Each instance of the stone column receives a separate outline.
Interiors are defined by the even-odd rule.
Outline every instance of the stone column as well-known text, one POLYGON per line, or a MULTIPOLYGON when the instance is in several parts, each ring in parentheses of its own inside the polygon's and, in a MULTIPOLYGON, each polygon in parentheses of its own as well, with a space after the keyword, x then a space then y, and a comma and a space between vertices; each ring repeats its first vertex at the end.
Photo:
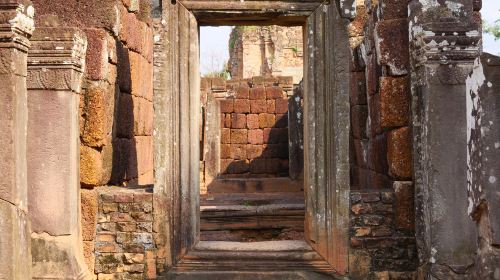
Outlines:
POLYGON ((409 5, 409 27, 410 39, 412 107, 414 177, 416 193, 416 233, 420 262, 420 274, 426 279, 455 279, 468 276, 477 250, 477 236, 474 223, 467 215, 468 202, 467 193, 467 162, 466 87, 465 83, 467 75, 472 69, 474 60, 479 55, 481 34, 480 23, 476 18, 476 1, 471 0, 425 1, 412 0, 409 5))
POLYGON ((83 258, 80 222, 79 159, 79 95, 81 87, 87 41, 85 35, 79 29, 60 27, 55 18, 48 17, 41 21, 44 25, 35 30, 28 58, 28 111, 29 109, 27 150, 28 165, 29 207, 32 224, 33 279, 88 279, 88 271, 83 258))
POLYGON ((0 84, 0 142, 0 214, 0 279, 9 279, 20 280, 31 279, 30 268, 31 259, 29 234, 30 228, 28 217, 26 166, 26 140, 27 118, 26 62, 29 39, 34 27, 33 19, 34 11, 30 1, 20 0, 0 0, 0 84))

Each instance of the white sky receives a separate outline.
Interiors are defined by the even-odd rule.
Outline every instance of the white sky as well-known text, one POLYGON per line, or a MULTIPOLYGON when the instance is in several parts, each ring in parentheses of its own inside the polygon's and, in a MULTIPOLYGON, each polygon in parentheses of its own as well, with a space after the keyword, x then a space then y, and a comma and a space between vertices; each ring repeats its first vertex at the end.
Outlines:
MULTIPOLYGON (((223 63, 229 59, 228 47, 229 37, 232 27, 228 26, 224 26, 220 27, 201 27, 200 34, 201 69, 201 73, 205 74, 216 69, 223 69, 223 63)), ((490 23, 500 19, 500 0, 483 0, 482 15, 484 20, 490 23)), ((500 40, 495 41, 492 35, 484 34, 483 39, 483 43, 484 51, 500 55, 500 40)))

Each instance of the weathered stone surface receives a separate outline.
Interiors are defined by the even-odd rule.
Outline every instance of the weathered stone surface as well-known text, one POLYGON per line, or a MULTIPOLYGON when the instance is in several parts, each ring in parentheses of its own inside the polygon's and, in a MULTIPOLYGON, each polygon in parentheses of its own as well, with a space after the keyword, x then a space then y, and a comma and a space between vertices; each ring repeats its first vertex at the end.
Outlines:
POLYGON ((395 178, 407 179, 412 177, 413 170, 412 165, 411 138, 411 133, 408 127, 397 129, 389 132, 387 140, 387 155, 389 167, 389 174, 395 178))
POLYGON ((394 77, 382 77, 380 83, 380 122, 383 129, 408 125, 410 113, 409 112, 409 94, 408 79, 405 77, 392 78, 394 77))
POLYGON ((92 147, 99 148, 105 145, 107 140, 111 135, 114 121, 115 97, 115 88, 104 83, 97 86, 91 87, 85 90, 84 95, 85 104, 83 108, 84 122, 81 134, 82 143, 87 146, 92 147))
POLYGON ((412 182, 408 182, 396 181, 393 185, 395 197, 395 225, 396 229, 403 230, 410 232, 414 232, 415 228, 414 194, 414 190, 412 182))
POLYGON ((81 209, 82 239, 85 241, 93 241, 95 237, 96 233, 97 222, 98 204, 98 193, 94 190, 89 190, 81 189, 81 209))
POLYGON ((81 183, 86 185, 93 186, 97 186, 106 184, 110 180, 111 176, 113 157, 113 148, 110 142, 103 146, 101 152, 93 148, 85 146, 80 146, 80 175, 81 183))
POLYGON ((396 19, 392 20, 384 20, 377 23, 376 28, 376 46, 378 63, 381 65, 387 66, 389 71, 393 75, 403 75, 408 73, 409 66, 408 37, 408 24, 407 19, 396 19))

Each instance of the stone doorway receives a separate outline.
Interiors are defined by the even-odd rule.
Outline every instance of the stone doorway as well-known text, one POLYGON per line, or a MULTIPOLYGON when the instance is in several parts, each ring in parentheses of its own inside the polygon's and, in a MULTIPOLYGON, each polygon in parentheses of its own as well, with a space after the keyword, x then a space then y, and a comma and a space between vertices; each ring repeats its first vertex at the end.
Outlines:
MULTIPOLYGON (((166 6, 168 24, 164 84, 168 87, 164 97, 157 94, 157 100, 169 100, 155 106, 156 140, 157 145, 155 163, 156 167, 155 198, 166 207, 156 208, 156 216, 165 218, 164 237, 167 241, 166 250, 169 254, 170 276, 177 277, 219 273, 235 273, 239 275, 249 270, 265 273, 284 271, 290 275, 309 274, 343 275, 347 272, 349 201, 349 60, 349 52, 346 28, 347 21, 342 19, 336 6, 319 1, 297 2, 280 2, 254 1, 250 4, 230 1, 207 2, 203 1, 180 1, 166 6), (257 245, 248 242, 204 241, 200 233, 200 178, 200 125, 203 121, 200 106, 199 45, 199 26, 208 25, 273 25, 302 26, 304 39, 304 159, 303 182, 304 190, 304 240, 263 242, 257 245)), ((243 188, 252 188, 244 183, 243 188)))
POLYGON ((235 26, 237 27, 202 28, 201 49, 202 76, 200 93, 201 97, 200 188, 200 241, 256 242, 286 240, 304 240, 304 218, 305 210, 303 170, 303 65, 303 36, 302 27, 262 26, 235 26), (203 34, 207 32, 220 32, 231 30, 225 46, 220 46, 216 49, 207 50, 203 34), (230 53, 227 62, 214 67, 213 61, 223 59, 225 49, 230 53))

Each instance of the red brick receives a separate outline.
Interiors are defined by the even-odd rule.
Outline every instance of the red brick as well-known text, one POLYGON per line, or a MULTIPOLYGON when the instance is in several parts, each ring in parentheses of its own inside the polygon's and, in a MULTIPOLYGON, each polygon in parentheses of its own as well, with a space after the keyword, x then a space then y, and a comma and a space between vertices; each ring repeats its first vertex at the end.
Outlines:
POLYGON ((264 87, 262 86, 254 86, 254 87, 250 89, 250 94, 249 99, 252 100, 265 99, 266 97, 266 92, 264 87))
POLYGON ((259 127, 262 128, 270 128, 274 126, 276 122, 275 116, 274 114, 262 113, 263 114, 259 114, 259 127))
POLYGON ((228 114, 222 114, 221 121, 221 127, 224 128, 231 128, 232 118, 232 114, 230 113, 226 113, 228 114))
POLYGON ((226 144, 230 144, 231 142, 231 138, 230 129, 228 128, 222 128, 221 133, 221 143, 226 144))
POLYGON ((248 143, 251 144, 263 144, 263 131, 260 129, 255 129, 253 130, 248 130, 248 143))
POLYGON ((151 193, 142 193, 144 194, 139 193, 135 193, 134 196, 134 202, 151 202, 153 199, 153 194, 151 193))
POLYGON ((406 18, 404 19, 385 20, 377 22, 376 31, 377 56, 379 64, 388 67, 389 73, 391 75, 403 75, 408 73, 409 61, 409 54, 408 50, 409 46, 408 27, 408 22, 406 18))
POLYGON ((248 86, 242 85, 238 87, 237 87, 235 92, 234 97, 238 99, 247 99, 249 98, 249 94, 250 90, 248 86))
POLYGON ((239 160, 244 160, 247 158, 246 151, 246 146, 248 145, 240 144, 233 144, 231 145, 230 146, 230 155, 232 159, 239 160))
POLYGON ((260 158, 259 158, 252 160, 250 163, 250 172, 253 174, 262 174, 267 173, 266 164, 266 159, 260 158))
POLYGON ((274 114, 275 112, 275 100, 266 100, 267 104, 267 108, 266 112, 269 113, 270 113, 274 114))
POLYGON ((394 130, 390 131, 388 137, 387 141, 389 173, 393 178, 408 179, 412 177, 413 168, 412 167, 412 148, 411 133, 409 127, 404 127, 394 130))
POLYGON ((407 77, 382 77, 380 81, 380 121, 382 129, 407 125, 409 121, 409 89, 407 77))
POLYGON ((266 87, 266 98, 269 99, 279 99, 283 98, 283 90, 281 87, 277 86, 272 86, 270 87, 266 87))
POLYGON ((234 144, 247 144, 247 130, 245 129, 231 129, 231 143, 234 144))
POLYGON ((267 111, 267 105, 266 100, 252 100, 250 101, 251 109, 251 113, 266 113, 267 111))
POLYGON ((221 144, 220 149, 220 155, 221 159, 230 159, 231 157, 231 145, 229 144, 221 144))
POLYGON ((261 157, 263 152, 263 146, 261 145, 254 145, 248 144, 247 147, 247 158, 249 159, 253 159, 261 157))
POLYGON ((288 114, 276 114, 276 122, 274 126, 274 127, 279 128, 287 128, 288 126, 288 114))
POLYGON ((234 112, 237 113, 249 113, 250 111, 250 104, 249 100, 245 99, 235 99, 234 102, 234 112))
POLYGON ((231 128, 239 128, 243 129, 246 128, 247 125, 246 116, 245 114, 241 114, 233 113, 231 116, 231 128))
POLYGON ((230 113, 234 112, 234 100, 232 99, 227 99, 225 100, 221 100, 220 103, 220 108, 222 113, 230 113))
POLYGON ((248 114, 247 117, 247 128, 250 129, 255 129, 259 128, 259 118, 258 114, 248 114))
POLYGON ((275 108, 275 112, 278 114, 284 114, 288 112, 288 99, 276 99, 275 108))

